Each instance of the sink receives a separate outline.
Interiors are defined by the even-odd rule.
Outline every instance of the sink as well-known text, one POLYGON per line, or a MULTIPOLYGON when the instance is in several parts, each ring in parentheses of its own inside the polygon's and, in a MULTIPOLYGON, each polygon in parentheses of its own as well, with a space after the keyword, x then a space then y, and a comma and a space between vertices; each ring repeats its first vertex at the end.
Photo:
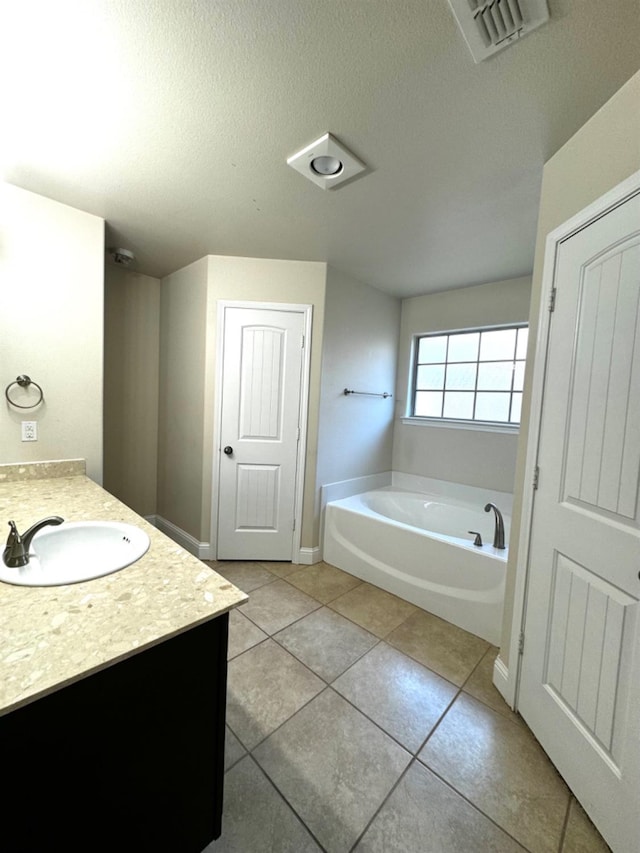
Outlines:
POLYGON ((53 586, 74 583, 94 579, 120 570, 132 564, 147 552, 150 542, 148 535, 136 526, 116 521, 85 521, 81 522, 65 522, 59 526, 42 528, 32 539, 28 565, 17 568, 7 567, 0 558, 0 580, 13 584, 29 586, 53 586))

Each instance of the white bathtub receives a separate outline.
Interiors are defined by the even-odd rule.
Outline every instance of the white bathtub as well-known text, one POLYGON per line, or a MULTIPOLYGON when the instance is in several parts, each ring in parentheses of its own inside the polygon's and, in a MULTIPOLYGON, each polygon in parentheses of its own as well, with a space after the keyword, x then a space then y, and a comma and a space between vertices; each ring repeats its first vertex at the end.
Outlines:
MULTIPOLYGON (((327 503, 325 509, 323 556, 325 561, 390 592, 496 645, 500 640, 506 568, 507 550, 493 549, 494 513, 483 512, 485 503, 491 498, 486 491, 470 488, 466 494, 457 485, 451 490, 454 494, 411 492, 389 486, 327 503), (474 546, 469 530, 480 531, 483 542, 482 548, 474 546)), ((506 543, 510 529, 510 504, 503 507, 497 498, 494 503, 503 511, 506 543)))

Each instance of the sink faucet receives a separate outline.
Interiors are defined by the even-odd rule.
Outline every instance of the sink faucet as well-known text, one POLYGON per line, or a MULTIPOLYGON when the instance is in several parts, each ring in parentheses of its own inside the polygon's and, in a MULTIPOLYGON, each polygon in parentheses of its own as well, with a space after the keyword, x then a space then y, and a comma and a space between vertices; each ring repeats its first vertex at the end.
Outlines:
POLYGON ((493 547, 497 549, 505 549, 504 526, 502 514, 495 504, 491 503, 487 503, 484 508, 485 513, 493 509, 495 513, 495 526, 493 547))
POLYGON ((58 516, 50 516, 36 523, 31 527, 21 536, 18 531, 14 521, 9 521, 10 531, 3 554, 3 561, 8 567, 15 568, 24 566, 29 563, 29 549, 34 535, 40 530, 46 526, 51 525, 59 525, 65 520, 58 516))

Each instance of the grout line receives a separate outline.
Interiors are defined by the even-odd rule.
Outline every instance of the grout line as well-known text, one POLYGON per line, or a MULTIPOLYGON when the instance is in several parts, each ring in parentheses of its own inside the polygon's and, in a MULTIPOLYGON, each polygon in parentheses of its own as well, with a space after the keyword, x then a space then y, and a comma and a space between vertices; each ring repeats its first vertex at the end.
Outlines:
POLYGON ((268 783, 274 790, 293 814, 297 820, 311 837, 323 853, 326 853, 326 848, 320 842, 311 829, 302 818, 283 793, 252 754, 248 753, 248 757, 258 769, 268 783))
POLYGON ((520 846, 527 853, 536 853, 536 851, 532 850, 519 840, 495 819, 484 811, 444 777, 430 766, 419 759, 416 759, 426 770, 432 774, 448 788, 461 798, 477 812, 489 821, 507 836, 520 846))

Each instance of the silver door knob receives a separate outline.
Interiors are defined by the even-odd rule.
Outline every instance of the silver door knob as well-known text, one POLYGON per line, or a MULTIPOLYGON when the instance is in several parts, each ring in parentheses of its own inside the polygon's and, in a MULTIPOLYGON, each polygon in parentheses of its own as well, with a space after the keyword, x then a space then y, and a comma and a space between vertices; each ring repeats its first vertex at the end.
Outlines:
POLYGON ((233 451, 233 448, 230 446, 225 446, 223 450, 224 453, 228 456, 232 455, 233 451))

